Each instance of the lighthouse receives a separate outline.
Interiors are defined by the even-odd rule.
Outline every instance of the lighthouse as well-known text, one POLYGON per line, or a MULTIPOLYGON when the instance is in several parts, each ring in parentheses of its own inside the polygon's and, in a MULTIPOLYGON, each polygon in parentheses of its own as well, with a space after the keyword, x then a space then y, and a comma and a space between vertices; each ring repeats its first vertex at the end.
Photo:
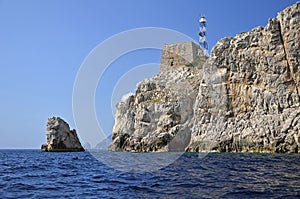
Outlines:
POLYGON ((199 36, 199 45, 201 49, 203 52, 204 56, 208 57, 209 56, 208 51, 208 45, 206 39, 206 20, 204 16, 202 16, 199 20, 200 25, 199 36))

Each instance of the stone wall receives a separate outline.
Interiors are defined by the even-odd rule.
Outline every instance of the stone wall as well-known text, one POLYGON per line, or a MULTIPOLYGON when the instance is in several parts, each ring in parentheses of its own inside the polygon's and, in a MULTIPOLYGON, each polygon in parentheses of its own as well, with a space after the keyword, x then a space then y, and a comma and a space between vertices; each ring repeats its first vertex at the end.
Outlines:
POLYGON ((161 60, 161 71, 166 70, 168 70, 172 68, 176 68, 180 66, 183 66, 192 62, 199 58, 204 56, 203 52, 198 45, 193 42, 185 42, 181 43, 171 44, 166 44, 163 46, 161 60))

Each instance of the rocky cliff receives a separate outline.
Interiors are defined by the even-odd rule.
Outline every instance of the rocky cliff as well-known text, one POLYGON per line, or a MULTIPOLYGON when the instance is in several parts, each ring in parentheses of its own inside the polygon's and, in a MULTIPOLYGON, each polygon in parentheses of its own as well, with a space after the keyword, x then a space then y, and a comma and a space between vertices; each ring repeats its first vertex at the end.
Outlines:
POLYGON ((196 60, 190 64, 175 68, 170 67, 166 70, 162 70, 155 76, 140 83, 135 94, 117 105, 117 109, 110 150, 117 151, 207 151, 215 150, 220 151, 285 152, 300 152, 300 68, 299 64, 300 54, 299 42, 300 38, 300 3, 296 3, 278 14, 276 18, 270 19, 265 27, 258 27, 248 32, 239 34, 232 38, 225 38, 219 41, 213 49, 209 58, 204 64, 201 60, 196 60))
POLYGON ((77 136, 75 129, 71 130, 69 126, 65 121, 58 117, 51 117, 53 118, 49 118, 47 124, 46 129, 47 143, 42 145, 41 150, 45 152, 75 152, 84 151, 84 148, 82 147, 80 142, 77 136))
POLYGON ((162 72, 150 79, 145 80, 139 84, 135 95, 130 96, 125 102, 118 103, 115 118, 115 124, 112 137, 113 141, 109 150, 117 151, 121 150, 128 151, 164 151, 177 150, 181 151, 185 149, 190 140, 190 127, 189 125, 193 115, 193 105, 195 101, 201 77, 199 71, 195 68, 182 67, 175 70, 170 70, 162 72))

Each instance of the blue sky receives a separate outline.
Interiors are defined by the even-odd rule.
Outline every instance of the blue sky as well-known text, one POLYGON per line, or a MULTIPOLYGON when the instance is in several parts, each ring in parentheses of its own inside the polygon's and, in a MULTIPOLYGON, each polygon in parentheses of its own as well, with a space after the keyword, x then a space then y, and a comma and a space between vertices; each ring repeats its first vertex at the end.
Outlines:
MULTIPOLYGON (((45 142, 45 127, 47 118, 54 115, 60 116, 70 123, 71 127, 75 128, 72 111, 72 97, 73 85, 80 66, 87 55, 101 42, 113 35, 129 29, 145 27, 160 27, 172 29, 183 33, 197 40, 198 24, 198 16, 203 13, 207 19, 207 38, 210 49, 220 39, 226 36, 233 36, 238 33, 248 31, 257 26, 265 26, 269 18, 275 17, 279 11, 298 1, 294 0, 253 0, 249 1, 235 0, 222 1, 218 0, 203 1, 199 0, 153 0, 149 1, 131 0, 0 0, 0 90, 0 148, 39 148, 41 144, 45 142)), ((109 134, 113 125, 113 116, 111 112, 111 100, 112 90, 121 76, 134 67, 146 63, 159 63, 160 57, 160 50, 145 50, 141 52, 134 52, 124 56, 114 62, 99 83, 96 95, 96 103, 97 115, 106 134, 109 134)), ((134 80, 142 79, 146 76, 151 76, 158 71, 156 66, 146 74, 141 75, 134 80)), ((129 82, 124 92, 134 91, 129 82)))

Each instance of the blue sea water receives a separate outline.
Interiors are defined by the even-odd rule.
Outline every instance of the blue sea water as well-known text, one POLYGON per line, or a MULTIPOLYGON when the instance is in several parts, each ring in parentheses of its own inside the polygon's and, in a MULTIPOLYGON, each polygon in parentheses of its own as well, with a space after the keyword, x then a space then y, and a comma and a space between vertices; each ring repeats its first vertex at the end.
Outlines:
POLYGON ((159 170, 147 173, 122 172, 113 169, 100 162, 88 152, 72 153, 43 153, 38 150, 0 150, 0 198, 300 198, 300 154, 267 154, 245 153, 211 153, 200 159, 197 153, 186 153, 170 165, 159 170))

